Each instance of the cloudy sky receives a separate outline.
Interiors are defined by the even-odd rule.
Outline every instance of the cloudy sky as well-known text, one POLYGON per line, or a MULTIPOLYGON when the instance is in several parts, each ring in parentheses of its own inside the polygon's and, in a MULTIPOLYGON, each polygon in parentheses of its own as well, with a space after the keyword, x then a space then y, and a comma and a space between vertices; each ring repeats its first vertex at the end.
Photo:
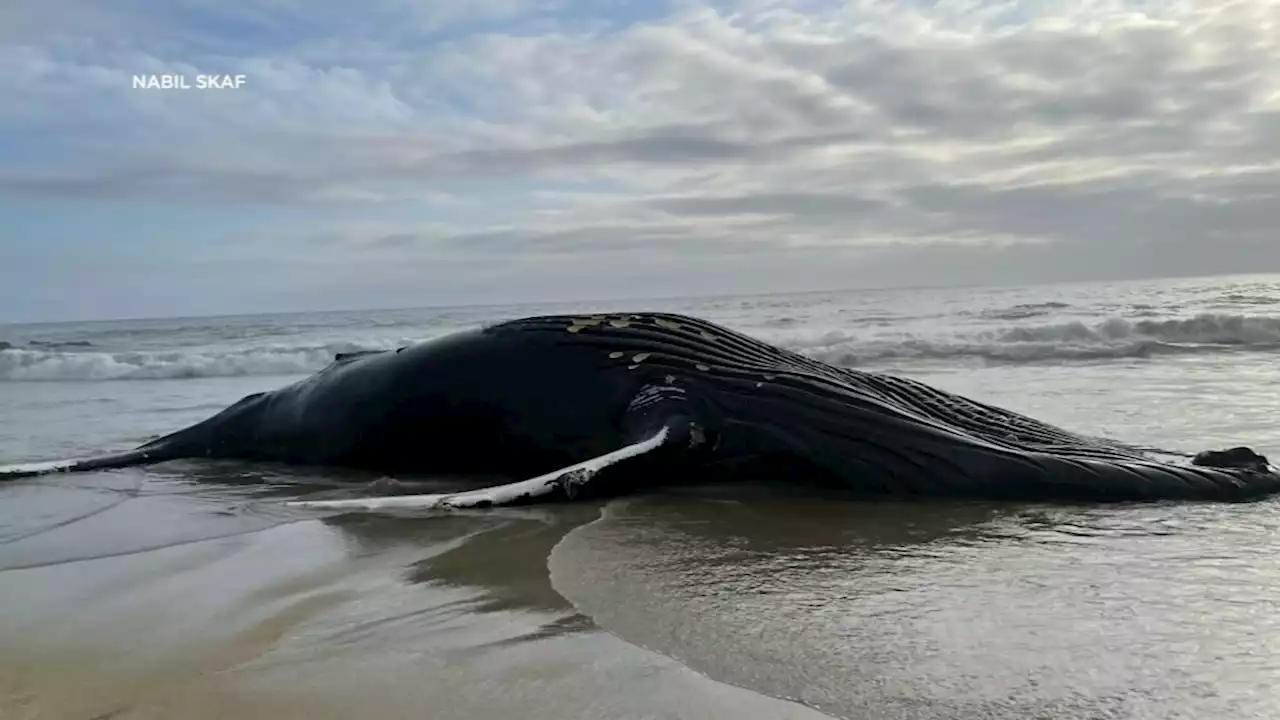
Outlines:
POLYGON ((110 317, 628 297, 906 285, 1006 283, 1280 270, 1280 0, 990 0, 141 0, 3 0, 0 20, 0 320, 110 317), (144 90, 131 87, 134 74, 244 74, 240 90, 144 90))

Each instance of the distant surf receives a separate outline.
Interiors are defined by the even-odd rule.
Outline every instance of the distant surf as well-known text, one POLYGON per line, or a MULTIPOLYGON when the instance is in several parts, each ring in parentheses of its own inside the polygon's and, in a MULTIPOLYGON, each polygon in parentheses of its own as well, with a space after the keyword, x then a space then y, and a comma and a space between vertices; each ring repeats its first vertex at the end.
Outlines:
POLYGON ((953 359, 969 357, 1009 363, 1141 358, 1164 354, 1210 353, 1250 351, 1262 352, 1280 350, 1280 318, 1238 315, 1202 314, 1186 319, 1138 320, 1115 317, 1088 322, 1079 321, 974 329, 954 329, 948 333, 929 333, 887 338, 866 338, 859 334, 834 331, 811 337, 791 337, 786 345, 826 362, 848 366, 908 359, 953 359))
MULTIPOLYGON (((1202 314, 1184 319, 1130 319, 1115 317, 1100 320, 976 327, 955 324, 932 326, 925 332, 895 336, 881 334, 894 326, 888 322, 873 333, 858 329, 812 330, 794 323, 779 323, 747 332, 827 362, 849 366, 890 363, 899 360, 976 358, 1011 363, 1142 358, 1165 354, 1280 351, 1280 318, 1229 314, 1202 314)), ((304 375, 326 367, 338 353, 393 349, 428 337, 382 341, 299 344, 276 343, 237 348, 193 348, 105 352, 73 342, 61 348, 49 346, 0 346, 0 381, 75 381, 142 380, 271 375, 304 375)), ((1048 303, 1025 310, 1058 309, 1060 305, 1048 303)))
POLYGON ((403 346, 404 342, 388 342, 380 344, 333 343, 320 345, 269 345, 239 349, 188 349, 168 351, 104 352, 66 351, 12 347, 0 351, 0 381, 82 381, 170 379, 264 375, 290 375, 309 374, 328 365, 336 354, 365 350, 383 350, 403 346))

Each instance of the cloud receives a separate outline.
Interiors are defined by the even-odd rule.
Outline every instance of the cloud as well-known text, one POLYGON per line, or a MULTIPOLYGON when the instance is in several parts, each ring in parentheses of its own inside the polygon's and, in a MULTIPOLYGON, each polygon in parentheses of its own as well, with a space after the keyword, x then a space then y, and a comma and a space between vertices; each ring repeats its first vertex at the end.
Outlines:
MULTIPOLYGON (((1280 216, 1280 80, 1280 6, 1274 0, 1131 2, 1117 0, 902 3, 827 0, 680 2, 643 15, 621 3, 484 0, 455 4, 378 0, 359 5, 268 0, 240 3, 131 1, 110 12, 97 2, 20 2, 0 8, 0 26, 23 29, 0 35, 0 92, 16 101, 0 113, 0 200, 59 204, 177 202, 239 210, 266 205, 294 218, 289 234, 353 256, 371 252, 398 264, 435 255, 542 273, 548 265, 601 268, 602 258, 651 254, 657 258, 759 256, 760 271, 738 257, 740 278, 766 277, 768 264, 795 257, 792 285, 1005 281, 1263 269, 1280 264, 1280 245, 1269 237, 1280 216), (134 73, 244 73, 248 85, 236 91, 141 91, 129 87, 134 73)), ((258 251, 268 258, 297 244, 263 240, 258 251)), ((548 274, 542 288, 554 296, 560 282, 548 274)))

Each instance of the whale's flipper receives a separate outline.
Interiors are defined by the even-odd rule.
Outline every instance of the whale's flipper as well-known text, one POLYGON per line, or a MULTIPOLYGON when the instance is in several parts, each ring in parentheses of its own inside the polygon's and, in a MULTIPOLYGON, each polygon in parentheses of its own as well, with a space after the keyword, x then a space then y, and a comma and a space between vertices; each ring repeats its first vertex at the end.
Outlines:
POLYGON ((170 454, 153 448, 145 450, 141 448, 114 454, 86 458, 6 465, 0 465, 0 482, 57 473, 67 473, 119 468, 146 465, 161 462, 172 458, 170 454))
MULTIPOLYGON (((679 454, 709 446, 707 431, 695 419, 698 414, 686 392, 669 377, 662 384, 645 384, 631 400, 622 417, 623 437, 635 439, 616 450, 528 480, 458 493, 289 502, 288 506, 305 508, 365 510, 474 508, 521 504, 537 500, 573 499, 583 487, 595 481, 607 486, 627 471, 643 471, 670 451, 679 454)), ((620 490, 616 487, 607 487, 596 495, 620 490)))
POLYGON ((600 456, 527 480, 475 490, 453 493, 288 502, 287 506, 300 508, 354 510, 420 510, 478 508, 522 504, 543 499, 573 499, 583 486, 591 482, 604 470, 688 440, 690 422, 682 418, 669 425, 664 425, 641 440, 600 456))

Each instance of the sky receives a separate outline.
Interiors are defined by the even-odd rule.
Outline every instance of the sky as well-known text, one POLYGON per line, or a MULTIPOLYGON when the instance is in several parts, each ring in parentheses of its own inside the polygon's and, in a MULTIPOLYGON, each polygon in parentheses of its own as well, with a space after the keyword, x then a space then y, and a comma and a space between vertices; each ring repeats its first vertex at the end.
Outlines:
POLYGON ((1280 271, 1280 0, 1009 0, 362 0, 3 0, 0 20, 0 322, 655 297, 869 287, 1022 283, 1280 271), (244 75, 239 89, 134 89, 134 75, 244 75))

